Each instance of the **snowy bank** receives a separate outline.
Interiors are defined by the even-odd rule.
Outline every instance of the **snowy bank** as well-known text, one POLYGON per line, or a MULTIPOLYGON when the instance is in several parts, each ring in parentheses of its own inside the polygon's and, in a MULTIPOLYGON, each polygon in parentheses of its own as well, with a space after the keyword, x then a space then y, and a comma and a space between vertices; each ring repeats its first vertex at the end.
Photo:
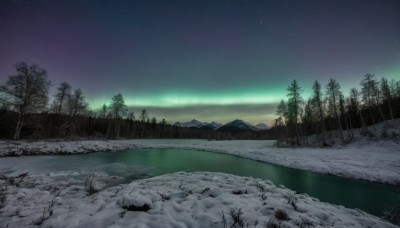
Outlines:
POLYGON ((114 178, 97 172, 92 182, 89 174, 72 172, 54 173, 50 175, 22 175, 17 178, 15 173, 7 173, 3 171, 0 177, 0 184, 2 188, 0 192, 0 227, 115 227, 228 227, 235 226, 274 227, 395 227, 396 226, 359 210, 348 209, 343 207, 321 202, 304 194, 298 194, 286 188, 274 186, 270 181, 217 173, 204 172, 188 173, 179 172, 142 180, 138 180, 131 183, 103 189, 99 192, 95 191, 114 178))
POLYGON ((192 140, 105 140, 95 140, 93 141, 71 141, 49 142, 26 142, 0 141, 0 156, 7 156, 29 155, 44 154, 65 154, 86 153, 100 151, 106 151, 139 148, 174 148, 199 150, 223 153, 294 168, 328 174, 383 183, 395 185, 400 185, 400 145, 392 141, 381 142, 370 142, 362 144, 356 144, 341 148, 277 148, 273 146, 274 141, 248 141, 244 140, 222 141, 192 140))

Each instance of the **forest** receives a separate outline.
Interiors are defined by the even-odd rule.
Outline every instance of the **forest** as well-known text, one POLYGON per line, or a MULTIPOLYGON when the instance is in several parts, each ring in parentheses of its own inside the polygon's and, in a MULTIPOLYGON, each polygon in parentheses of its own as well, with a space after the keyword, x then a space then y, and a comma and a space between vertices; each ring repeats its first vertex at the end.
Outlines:
MULTIPOLYGON (((15 65, 15 74, 10 76, 6 82, 0 86, 0 137, 7 139, 50 139, 105 138, 110 139, 129 138, 193 138, 218 140, 231 139, 277 139, 279 145, 299 145, 304 144, 301 139, 315 134, 323 146, 329 146, 333 139, 339 138, 342 143, 350 143, 354 138, 354 128, 361 128, 363 135, 373 137, 373 133, 369 130, 369 126, 383 121, 400 117, 400 81, 384 78, 376 79, 373 74, 366 74, 360 81, 360 89, 355 87, 351 88, 347 95, 342 90, 339 82, 331 78, 324 87, 317 79, 312 85, 312 95, 308 98, 302 98, 303 89, 295 79, 287 89, 287 100, 282 99, 277 108, 274 126, 269 131, 253 132, 222 132, 209 129, 183 128, 171 125, 165 119, 159 120, 151 115, 143 108, 138 116, 128 109, 122 94, 117 94, 110 98, 110 104, 104 104, 100 110, 94 111, 86 100, 83 91, 78 88, 74 89, 68 82, 62 82, 57 86, 55 94, 49 96, 49 89, 51 85, 46 70, 35 64, 20 62, 15 65)), ((397 137, 397 135, 387 135, 386 137, 397 137)))
POLYGON ((77 139, 81 138, 90 139, 98 138, 115 139, 125 138, 129 139, 136 138, 194 138, 215 140, 230 139, 267 139, 272 137, 266 132, 221 132, 208 129, 182 128, 171 125, 164 119, 158 120, 150 115, 146 109, 142 109, 138 117, 128 109, 122 94, 117 94, 112 97, 109 104, 104 104, 100 110, 95 111, 90 108, 90 104, 86 100, 83 91, 78 88, 74 89, 68 82, 62 82, 57 86, 55 94, 51 95, 49 93, 51 82, 48 77, 46 70, 35 64, 28 64, 24 61, 15 65, 15 73, 9 77, 7 81, 0 85, 0 138, 7 139, 28 139, 32 140, 43 139, 77 139))
MULTIPOLYGON (((324 88, 322 84, 317 80, 312 84, 312 96, 308 98, 302 98, 303 89, 294 79, 287 89, 287 100, 282 99, 277 108, 276 115, 279 117, 275 119, 274 134, 278 140, 278 145, 298 145, 302 144, 302 139, 306 139, 305 143, 308 144, 308 137, 304 136, 316 135, 320 143, 324 146, 329 146, 334 139, 340 139, 341 143, 349 143, 354 140, 354 129, 361 128, 361 134, 371 138, 376 137, 369 126, 373 125, 386 120, 392 120, 396 118, 400 118, 400 82, 393 79, 389 80, 383 77, 379 79, 375 78, 375 74, 364 74, 364 76, 360 82, 360 88, 355 87, 351 88, 347 96, 342 90, 339 82, 332 78, 327 83, 324 88)), ((393 133, 395 135, 381 135, 378 137, 387 138, 395 138, 399 136, 393 133)))

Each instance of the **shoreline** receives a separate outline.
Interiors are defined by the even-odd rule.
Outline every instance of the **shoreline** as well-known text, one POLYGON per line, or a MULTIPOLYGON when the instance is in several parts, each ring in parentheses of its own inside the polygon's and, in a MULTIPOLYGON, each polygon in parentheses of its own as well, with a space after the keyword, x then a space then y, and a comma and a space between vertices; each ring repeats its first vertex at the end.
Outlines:
POLYGON ((36 141, 32 142, 22 141, 0 141, 0 157, 17 156, 56 155, 69 155, 123 150, 130 149, 160 148, 171 149, 182 149, 195 150, 227 154, 253 160, 296 169, 366 181, 395 186, 400 186, 400 167, 393 163, 400 160, 400 149, 397 144, 390 145, 382 148, 375 144, 365 145, 361 147, 323 148, 279 148, 270 146, 272 141, 265 141, 259 140, 253 141, 240 140, 218 141, 196 140, 134 139, 132 140, 90 140, 68 141, 36 141), (379 158, 377 162, 373 160, 379 158))

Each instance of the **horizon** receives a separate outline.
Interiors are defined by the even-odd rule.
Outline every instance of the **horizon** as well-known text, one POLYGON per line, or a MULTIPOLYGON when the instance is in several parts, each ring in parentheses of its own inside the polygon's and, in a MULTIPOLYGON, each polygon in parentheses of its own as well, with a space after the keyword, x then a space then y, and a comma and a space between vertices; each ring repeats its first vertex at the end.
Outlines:
POLYGON ((286 89, 292 80, 296 79, 304 90, 303 97, 310 96, 312 82, 318 79, 324 87, 330 77, 336 78, 346 95, 352 86, 358 87, 363 75, 370 72, 378 77, 400 80, 400 2, 395 0, 373 1, 297 1, 167 1, 123 1, 116 3, 105 1, 79 1, 73 2, 61 0, 57 1, 0 1, 0 82, 15 72, 13 65, 20 61, 37 64, 48 71, 49 78, 52 82, 51 97, 59 83, 66 81, 74 88, 81 88, 92 109, 97 110, 104 104, 108 105, 113 95, 120 93, 124 96, 127 106, 138 116, 140 110, 145 109, 159 120, 165 118, 169 123, 184 122, 194 119, 209 122, 226 123, 235 119, 241 119, 252 124, 265 123, 270 126, 275 118, 275 110, 279 101, 286 98, 286 89))

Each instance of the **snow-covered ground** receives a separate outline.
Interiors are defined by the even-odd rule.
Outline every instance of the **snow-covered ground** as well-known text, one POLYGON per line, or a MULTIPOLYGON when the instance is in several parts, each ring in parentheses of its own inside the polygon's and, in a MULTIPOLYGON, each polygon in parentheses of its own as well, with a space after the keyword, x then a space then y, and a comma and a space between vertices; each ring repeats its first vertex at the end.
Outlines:
MULTIPOLYGON (((297 194, 291 190, 274 186, 270 181, 210 172, 174 173, 147 179, 137 180, 129 184, 115 185, 122 182, 120 176, 112 176, 98 171, 93 178, 94 188, 90 188, 92 173, 67 171, 50 173, 38 173, 19 176, 15 171, 7 170, 0 166, 0 227, 173 227, 231 227, 250 226, 259 227, 394 227, 394 225, 361 211, 321 202, 304 194, 297 194)), ((400 185, 400 144, 395 140, 361 139, 351 145, 326 148, 276 148, 273 141, 239 141, 175 140, 103 140, 81 141, 38 141, 34 142, 20 141, 0 141, 0 156, 10 156, 52 154, 70 154, 145 148, 174 148, 199 150, 223 153, 300 169, 396 185, 400 185)))
POLYGON ((400 144, 394 141, 389 140, 385 141, 365 141, 349 145, 345 147, 321 148, 277 148, 273 146, 274 141, 248 141, 244 140, 222 141, 192 140, 96 140, 92 141, 31 142, 24 142, 0 141, 0 156, 6 156, 44 154, 63 154, 86 153, 98 151, 118 150, 132 148, 172 148, 201 150, 229 154, 251 159, 285 166, 310 171, 378 182, 396 185, 400 185, 400 144))
MULTIPOLYGON (((0 227, 18 228, 23 227, 129 227, 263 227, 396 227, 396 226, 364 212, 321 202, 304 194, 298 194, 288 189, 275 186, 269 181, 218 173, 201 172, 191 173, 185 173, 181 172, 135 181, 131 183, 103 189, 98 192, 94 191, 90 194, 90 181, 85 181, 88 176, 91 181, 91 175, 87 173, 68 172, 54 173, 47 175, 20 175, 2 170, 0 178, 0 227)), ((115 178, 102 173, 95 173, 93 184, 94 188, 100 189, 115 178)))

